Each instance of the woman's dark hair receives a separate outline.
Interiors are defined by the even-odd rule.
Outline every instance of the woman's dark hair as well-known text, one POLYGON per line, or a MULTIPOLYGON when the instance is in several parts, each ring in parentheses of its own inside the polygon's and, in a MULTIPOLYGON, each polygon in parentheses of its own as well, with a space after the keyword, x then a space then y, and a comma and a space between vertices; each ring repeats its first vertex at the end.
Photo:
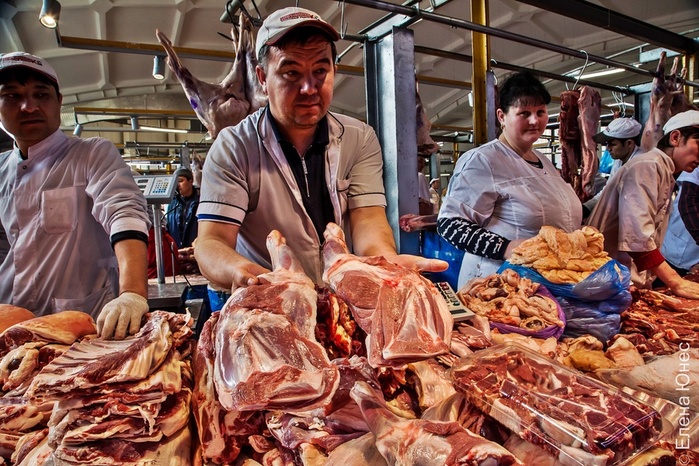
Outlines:
MULTIPOLYGON (((330 42, 332 51, 332 59, 334 64, 337 56, 337 47, 331 36, 319 28, 311 26, 302 26, 291 30, 286 34, 277 42, 273 45, 279 48, 283 48, 289 45, 304 45, 317 36, 322 36, 330 42)), ((265 44, 260 50, 259 55, 259 63, 262 68, 266 70, 267 62, 268 64, 270 46, 265 44)))
POLYGON ((57 95, 60 95, 60 91, 56 82, 50 79, 44 74, 25 67, 13 67, 0 72, 0 83, 6 83, 12 81, 16 81, 24 86, 29 79, 34 79, 43 83, 54 87, 57 95))
MULTIPOLYGON (((699 139, 699 128, 692 126, 687 127, 679 128, 680 133, 682 137, 686 140, 691 138, 695 139, 699 139)), ((670 132, 664 136, 657 144, 657 148, 663 150, 672 147, 672 145, 670 142, 670 132)))
POLYGON ((551 96, 542 83, 529 71, 520 71, 507 76, 503 83, 498 88, 498 103, 501 110, 506 113, 512 105, 518 104, 537 105, 548 105, 551 101, 551 96))

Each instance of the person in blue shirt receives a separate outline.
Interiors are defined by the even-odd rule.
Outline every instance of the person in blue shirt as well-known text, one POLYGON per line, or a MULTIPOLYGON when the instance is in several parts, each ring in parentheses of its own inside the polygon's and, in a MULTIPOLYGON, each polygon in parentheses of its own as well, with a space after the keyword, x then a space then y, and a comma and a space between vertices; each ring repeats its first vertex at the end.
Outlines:
POLYGON ((199 190, 193 183, 193 173, 189 168, 181 167, 175 172, 178 182, 177 187, 177 191, 170 203, 167 212, 167 231, 174 239, 179 249, 191 247, 198 234, 198 227, 196 215, 199 203, 199 190))

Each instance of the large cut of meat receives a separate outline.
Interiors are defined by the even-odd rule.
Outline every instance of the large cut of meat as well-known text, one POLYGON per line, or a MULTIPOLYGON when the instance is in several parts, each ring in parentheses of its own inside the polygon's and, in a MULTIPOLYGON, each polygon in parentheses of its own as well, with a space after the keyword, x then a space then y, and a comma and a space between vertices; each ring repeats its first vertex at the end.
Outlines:
POLYGON ((564 180, 576 188, 576 184, 579 180, 577 176, 582 159, 580 142, 581 136, 578 118, 579 114, 578 101, 581 92, 577 90, 571 90, 562 92, 560 97, 561 101, 558 119, 560 124, 559 129, 559 136, 561 148, 561 173, 564 180))
POLYGON ((389 465, 398 466, 427 465, 462 465, 466 466, 489 465, 505 465, 522 464, 504 448, 468 431, 456 422, 443 422, 420 419, 407 419, 399 417, 387 408, 381 393, 362 382, 357 382, 351 392, 352 396, 358 404, 367 423, 376 437, 376 446, 389 465))
POLYGON ((415 94, 416 104, 417 134, 417 147, 419 156, 429 156, 439 150, 439 146, 430 136, 431 123, 427 115, 426 111, 419 94, 418 83, 416 79, 416 90, 415 94))
POLYGON ((691 109, 697 110, 696 106, 689 102, 683 90, 685 80, 688 71, 684 67, 678 74, 679 57, 675 57, 669 77, 665 75, 665 68, 666 52, 662 51, 659 59, 652 85, 649 115, 644 127, 641 140, 641 149, 645 152, 653 149, 664 135, 663 126, 673 115, 691 109))
POLYGON ((653 409, 619 392, 530 351, 519 345, 497 345, 465 359, 461 365, 453 369, 451 374, 456 390, 477 407, 510 429, 522 438, 540 446, 567 463, 600 466, 616 464, 643 448, 657 437, 662 424, 660 414, 653 409))
POLYGON ((561 146, 562 174, 565 181, 572 185, 580 200, 585 201, 594 196, 594 181, 599 163, 597 156, 597 146, 592 137, 596 134, 601 110, 601 98, 598 92, 586 86, 582 86, 579 90, 564 91, 561 95, 561 104, 559 118, 560 125, 559 136, 561 146))
POLYGON ((327 404, 331 399, 339 381, 338 368, 331 363, 323 347, 315 340, 314 331, 317 296, 314 284, 303 272, 302 267, 278 231, 272 231, 266 240, 274 270, 262 276, 268 282, 236 290, 222 309, 215 331, 216 357, 214 367, 214 381, 221 405, 227 410, 239 411, 264 409, 307 410, 327 404))
POLYGON ((601 110, 601 97, 599 93, 588 86, 583 86, 580 90, 580 94, 578 99, 581 153, 582 166, 581 175, 581 192, 579 196, 583 202, 595 196, 595 177, 598 171, 599 164, 599 160, 597 156, 597 144, 592 138, 597 132, 601 110))
POLYGON ((267 99, 258 81, 254 70, 257 64, 251 23, 246 15, 240 14, 239 30, 232 29, 234 40, 235 59, 231 70, 220 84, 210 84, 197 79, 183 64, 177 55, 170 41, 162 31, 156 29, 156 36, 168 55, 168 64, 182 86, 196 115, 209 131, 211 137, 215 138, 223 128, 235 125, 248 115, 266 104, 267 99))
POLYGON ((366 344, 369 363, 374 367, 387 366, 400 366, 407 363, 448 353, 453 325, 453 319, 444 301, 433 284, 417 272, 392 263, 380 256, 370 257, 359 257, 349 253, 342 228, 331 222, 324 233, 325 240, 323 251, 325 264, 324 279, 337 294, 348 303, 358 324, 367 334, 366 344))

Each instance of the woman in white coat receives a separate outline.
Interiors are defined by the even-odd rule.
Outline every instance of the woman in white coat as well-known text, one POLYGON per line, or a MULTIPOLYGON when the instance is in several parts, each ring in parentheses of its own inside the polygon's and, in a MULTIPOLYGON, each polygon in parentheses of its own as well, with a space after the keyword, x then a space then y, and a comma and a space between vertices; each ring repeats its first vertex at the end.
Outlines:
POLYGON ((502 128, 499 138, 465 153, 458 160, 438 217, 438 232, 449 242, 465 252, 458 281, 459 289, 473 278, 483 277, 495 272, 515 247, 524 240, 535 236, 543 225, 553 226, 569 232, 580 228, 582 220, 582 206, 572 187, 564 181, 551 161, 532 147, 544 132, 548 120, 547 105, 551 99, 549 93, 532 73, 518 72, 508 77, 499 88, 499 105, 497 116, 502 128))

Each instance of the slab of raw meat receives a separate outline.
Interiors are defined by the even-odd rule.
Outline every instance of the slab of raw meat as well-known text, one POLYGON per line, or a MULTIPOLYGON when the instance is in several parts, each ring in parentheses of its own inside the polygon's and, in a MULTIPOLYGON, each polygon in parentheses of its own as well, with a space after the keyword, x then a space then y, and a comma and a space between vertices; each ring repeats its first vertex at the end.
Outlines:
POLYGON ((370 257, 359 257, 349 253, 342 229, 331 222, 324 233, 325 241, 323 252, 325 264, 324 279, 337 294, 348 303, 357 323, 367 334, 366 344, 369 362, 373 367, 388 366, 398 367, 410 362, 431 358, 448 352, 454 323, 445 302, 433 284, 417 272, 392 263, 380 256, 370 257))
POLYGON ((330 361, 325 350, 314 338, 316 296, 314 283, 303 273, 300 265, 277 230, 268 235, 267 245, 272 259, 274 271, 262 276, 269 282, 237 289, 221 311, 215 331, 215 348, 214 381, 221 405, 228 411, 242 411, 266 409, 277 409, 291 411, 305 411, 325 405, 331 400, 339 382, 339 370, 330 361))

